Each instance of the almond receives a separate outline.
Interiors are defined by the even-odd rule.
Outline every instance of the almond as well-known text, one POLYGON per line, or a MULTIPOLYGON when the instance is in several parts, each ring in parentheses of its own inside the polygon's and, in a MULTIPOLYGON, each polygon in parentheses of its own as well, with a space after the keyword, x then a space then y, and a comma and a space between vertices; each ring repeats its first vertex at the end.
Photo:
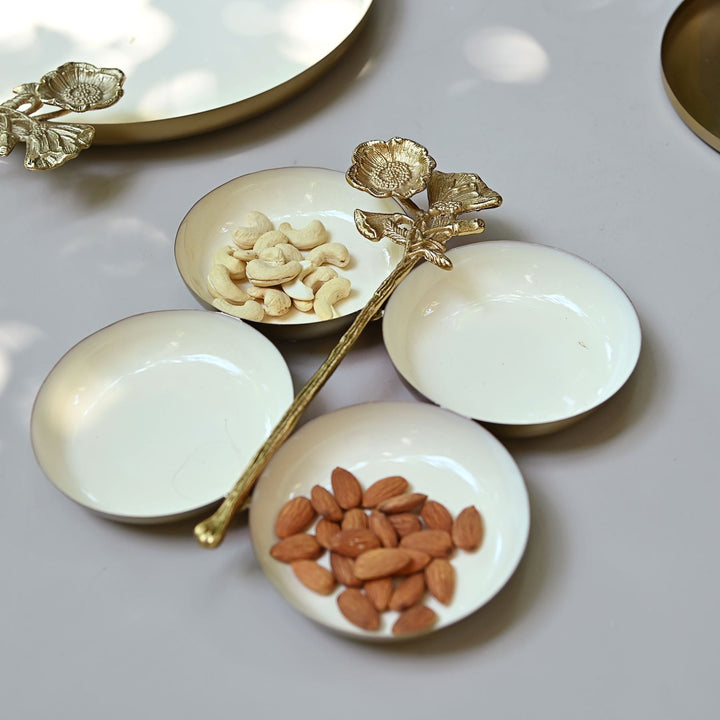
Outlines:
POLYGON ((388 609, 390 598, 393 592, 393 582, 391 577, 384 577, 366 581, 363 586, 364 591, 375 607, 379 612, 383 612, 388 609))
POLYGON ((427 498, 427 495, 419 493, 411 493, 407 494, 402 494, 391 497, 381 502, 377 505, 377 509, 382 512, 388 514, 403 513, 417 509, 423 505, 427 498))
POLYGON ((339 583, 348 587, 358 587, 362 586, 362 582, 354 575, 354 560, 348 557, 331 552, 330 557, 330 566, 335 578, 339 583))
POLYGON ((424 552, 410 548, 404 548, 405 552, 409 555, 410 561, 407 566, 397 573, 399 575, 409 575, 421 571, 430 563, 432 559, 430 555, 424 552))
POLYGON ((443 604, 448 605, 452 599, 455 588, 455 571, 452 565, 447 559, 441 558, 435 558, 429 564, 424 571, 426 585, 431 595, 443 604))
POLYGON ((330 539, 336 534, 340 532, 340 526, 338 523, 331 521, 326 518, 320 518, 320 519, 315 527, 315 535, 320 545, 326 549, 330 549, 330 539))
POLYGON ((341 467, 337 467, 332 471, 331 478, 331 483, 336 500, 340 507, 347 510, 359 506, 362 500, 362 489, 359 482, 353 473, 341 467))
POLYGON ((322 595, 328 595, 334 590, 335 584, 335 579, 332 573, 324 567, 312 560, 296 560, 291 563, 291 567, 295 575, 301 583, 311 590, 322 595))
POLYGON ((433 557, 447 557, 452 553, 453 545, 450 534, 445 531, 439 530, 422 530, 402 537, 400 544, 400 548, 410 548, 424 552, 433 557))
POLYGON ((369 580, 392 575, 400 570, 407 565, 410 561, 408 554, 403 550, 399 548, 376 548, 363 553, 355 560, 354 572, 357 577, 362 580, 369 580))
POLYGON ((356 557, 369 550, 380 547, 380 542, 373 532, 368 529, 350 529, 348 530, 342 530, 330 539, 330 549, 335 552, 348 557, 356 557))
POLYGON ((390 514, 388 517, 398 536, 402 537, 409 534, 423 530, 422 525, 418 516, 411 513, 390 514))
POLYGON ((423 572, 418 572, 407 577, 397 585, 389 601, 389 609, 397 611, 402 611, 418 603, 422 598, 426 589, 425 577, 423 572))
POLYGON ((473 506, 468 506, 460 512, 453 524, 452 531, 452 539, 456 547, 468 551, 476 550, 482 543, 484 532, 484 525, 482 517, 477 509, 473 506))
POLYGON ((400 476, 390 476, 379 480, 369 486, 363 494, 362 501, 362 505, 367 508, 371 508, 376 506, 384 500, 404 492, 408 486, 408 481, 404 478, 400 476))
POLYGON ((348 588, 338 595, 337 602, 339 609, 348 621, 357 626, 365 630, 371 631, 379 629, 380 625, 380 616, 378 611, 367 596, 360 589, 354 588, 348 588))
POLYGON ((390 520, 382 513, 376 510, 372 510, 368 518, 368 527, 378 538, 383 547, 397 547, 399 541, 398 536, 390 520))
POLYGON ((323 549, 314 536, 309 534, 299 533, 278 541, 269 551, 272 557, 281 562, 290 563, 294 561, 306 559, 311 560, 317 559, 322 554, 323 549))
POLYGON ((307 529, 316 516, 315 511, 309 499, 302 496, 297 496, 286 502, 280 510, 276 519, 275 527, 275 531, 278 538, 283 539, 302 532, 307 529))
POLYGON ((453 524, 453 519, 451 514, 447 508, 439 502, 432 500, 427 500, 423 506, 420 515, 428 529, 444 530, 450 534, 453 524))
POLYGON ((404 611, 403 611, 393 626, 392 631, 394 635, 406 635, 419 633, 431 627, 437 621, 437 615, 432 609, 424 605, 416 605, 404 611))
POLYGON ((311 500, 312 506, 318 514, 332 521, 337 522, 341 521, 343 517, 343 512, 333 495, 325 488, 319 485, 315 485, 311 491, 311 500))
POLYGON ((360 508, 353 508, 346 511, 343 517, 341 525, 343 530, 350 529, 363 529, 368 528, 368 518, 364 511, 360 508))

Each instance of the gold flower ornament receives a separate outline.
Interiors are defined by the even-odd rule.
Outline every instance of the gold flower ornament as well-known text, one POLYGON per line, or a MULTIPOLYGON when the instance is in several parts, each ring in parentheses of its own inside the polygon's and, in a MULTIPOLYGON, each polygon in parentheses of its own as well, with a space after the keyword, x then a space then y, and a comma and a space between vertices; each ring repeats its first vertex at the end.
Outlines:
POLYGON ((14 97, 0 104, 0 157, 7 156, 19 141, 25 143, 25 167, 29 169, 48 170, 62 165, 91 145, 95 130, 91 125, 80 123, 62 123, 52 121, 70 112, 80 113, 110 107, 122 97, 125 75, 117 68, 98 68, 88 63, 69 62, 43 76, 39 82, 23 84, 13 89, 14 97), (60 109, 52 112, 33 116, 46 104, 60 109))
POLYGON ((377 197, 393 197, 406 209, 405 213, 384 214, 356 210, 354 216, 357 229, 367 239, 377 241, 384 237, 404 246, 407 256, 422 258, 444 269, 451 269, 452 264, 445 254, 445 246, 450 237, 481 232, 485 223, 479 218, 459 219, 458 215, 499 206, 503 199, 474 173, 446 173, 435 170, 437 164, 425 148, 414 141, 396 137, 386 141, 373 140, 360 144, 353 153, 353 163, 346 174, 347 181, 353 186, 377 197), (427 189, 429 210, 423 211, 409 198, 427 189))
POLYGON ((408 198, 425 189, 431 174, 435 167, 435 161, 424 147, 412 141, 396 137, 386 141, 375 140, 362 143, 354 150, 351 166, 346 175, 348 182, 355 187, 377 197, 387 197, 408 198))

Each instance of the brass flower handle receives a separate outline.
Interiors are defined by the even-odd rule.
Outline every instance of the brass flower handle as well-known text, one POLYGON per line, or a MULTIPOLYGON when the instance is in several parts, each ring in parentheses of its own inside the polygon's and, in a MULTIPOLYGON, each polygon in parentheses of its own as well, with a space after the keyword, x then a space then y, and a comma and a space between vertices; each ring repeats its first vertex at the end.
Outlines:
POLYGON ((34 170, 51 170, 74 158, 92 143, 95 131, 92 125, 79 123, 60 123, 52 120, 72 112, 78 113, 109 107, 120 99, 125 76, 118 68, 98 68, 88 63, 69 62, 43 76, 39 82, 25 83, 13 89, 14 97, 0 104, 0 157, 7 156, 19 142, 25 143, 25 167, 34 170), (40 115, 34 115, 46 104, 60 109, 40 115))
POLYGON ((385 237, 403 246, 403 254, 398 264, 381 284, 330 353, 325 361, 300 391, 291 405, 215 513, 195 527, 195 537, 202 546, 213 548, 220 544, 235 513, 245 504, 257 480, 273 455, 292 432, 306 408, 335 370, 370 321, 376 317, 389 297, 418 262, 426 260, 445 270, 452 270, 452 264, 445 254, 447 240, 455 236, 481 232, 485 224, 478 218, 458 220, 458 215, 499 206, 503 200, 474 173, 443 173, 435 170, 436 163, 425 148, 411 140, 394 137, 387 142, 378 140, 362 143, 354 151, 352 165, 346 174, 348 183, 377 197, 394 197, 407 212, 390 214, 355 211, 355 224, 360 233, 373 242, 385 237), (421 209, 409 198, 426 189, 429 209, 421 209))

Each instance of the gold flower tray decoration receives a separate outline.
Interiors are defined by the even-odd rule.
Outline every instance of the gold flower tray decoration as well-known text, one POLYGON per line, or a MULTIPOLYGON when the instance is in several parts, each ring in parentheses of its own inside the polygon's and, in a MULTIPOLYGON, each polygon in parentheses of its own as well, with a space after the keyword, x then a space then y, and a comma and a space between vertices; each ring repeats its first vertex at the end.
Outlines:
POLYGON ((500 195, 488 187, 478 175, 470 173, 445 173, 436 170, 436 163, 426 148, 411 140, 396 137, 386 141, 375 140, 362 143, 355 149, 346 179, 354 187, 376 197, 393 197, 405 211, 396 213, 372 213, 357 209, 354 214, 356 228, 368 240, 377 241, 384 237, 402 246, 404 252, 399 262, 381 284, 330 353, 325 361, 295 397, 293 402, 214 514, 196 526, 194 534, 201 545, 211 548, 220 545, 233 516, 247 501, 254 486, 270 459, 292 432, 306 408, 335 370, 369 322, 376 317, 389 297, 419 261, 425 260, 445 270, 452 270, 452 263, 445 253, 447 242, 454 236, 483 232, 484 222, 477 217, 460 219, 460 215, 498 207, 502 201, 500 195), (421 209, 411 198, 423 191, 427 192, 428 210, 421 209))
POLYGON ((83 150, 91 145, 95 132, 93 125, 81 123, 61 123, 53 120, 71 112, 79 113, 106 108, 114 104, 122 97, 125 75, 121 70, 114 68, 99 68, 85 62, 68 62, 43 76, 39 82, 25 83, 13 89, 14 97, 0 104, 0 157, 7 156, 19 142, 25 143, 25 167, 34 170, 48 170, 53 169, 76 157, 83 150), (35 116, 46 104, 60 109, 35 116))

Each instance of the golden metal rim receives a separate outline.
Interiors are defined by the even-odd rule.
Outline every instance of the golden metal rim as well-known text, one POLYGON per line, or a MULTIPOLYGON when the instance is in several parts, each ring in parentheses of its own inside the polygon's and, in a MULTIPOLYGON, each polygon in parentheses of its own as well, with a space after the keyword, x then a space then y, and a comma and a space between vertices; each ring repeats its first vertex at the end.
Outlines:
MULTIPOLYGON (((720 47, 720 0, 683 0, 670 17, 663 34, 661 45, 661 66, 664 88, 673 107, 685 124, 701 139, 715 150, 720 151, 720 84, 708 85, 713 94, 702 98, 718 110, 718 118, 713 117, 714 123, 710 128, 702 116, 706 113, 696 103, 698 94, 694 85, 700 76, 700 72, 693 74, 686 64, 682 73, 678 71, 678 63, 688 57, 688 48, 695 49, 693 42, 696 38, 691 28, 692 23, 699 25, 702 17, 703 33, 708 33, 717 39, 716 45, 720 47)), ((709 65, 711 75, 713 65, 709 65)))

